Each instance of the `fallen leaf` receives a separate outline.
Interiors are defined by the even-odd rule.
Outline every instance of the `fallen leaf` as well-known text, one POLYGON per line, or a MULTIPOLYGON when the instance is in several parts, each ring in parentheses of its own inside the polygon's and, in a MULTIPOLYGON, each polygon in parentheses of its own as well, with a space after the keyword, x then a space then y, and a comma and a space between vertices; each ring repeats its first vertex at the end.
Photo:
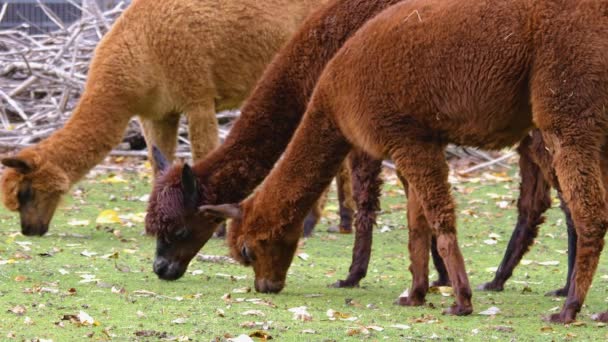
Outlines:
POLYGON ((171 323, 176 324, 184 324, 188 321, 184 318, 178 318, 173 320, 172 319, 171 323))
POLYGON ((312 315, 307 311, 307 307, 305 306, 299 306, 301 307, 297 307, 288 309, 288 311, 293 313, 293 318, 294 320, 305 321, 312 321, 312 315))
POLYGON ((261 311, 259 310, 248 310, 243 312, 242 311, 241 315, 247 315, 263 317, 266 315, 261 311))
POLYGON ((390 327, 398 329, 405 330, 411 329, 411 326, 404 324, 394 324, 390 326, 390 327))
POLYGON ((109 209, 101 212, 96 219, 96 223, 99 224, 108 224, 121 223, 121 221, 116 211, 109 209))
POLYGON ((498 314, 499 312, 500 314, 500 309, 497 307, 493 306, 491 307, 478 313, 480 315, 493 316, 498 314))
POLYGON ((538 265, 545 266, 554 266, 559 265, 560 262, 558 261, 546 261, 542 262, 537 262, 538 265))
POLYGON ((249 287, 244 287, 240 288, 237 288, 232 290, 232 293, 247 293, 251 292, 251 288, 249 287))
POLYGON ((334 320, 338 319, 344 321, 356 321, 358 318, 347 313, 339 312, 332 309, 328 309, 326 313, 330 320, 334 320))
POLYGON ((309 255, 306 253, 299 253, 297 256, 301 259, 305 261, 307 261, 309 259, 309 255))
POLYGON ((19 316, 20 316, 24 315, 27 311, 26 307, 21 305, 18 305, 14 307, 8 310, 8 311, 13 313, 19 316))
POLYGON ((234 338, 228 338, 227 341, 230 342, 254 342, 254 341, 250 336, 243 334, 240 335, 234 338))
POLYGON ((95 321, 90 315, 85 312, 81 310, 77 316, 77 318, 81 324, 86 325, 92 325, 96 322, 95 321))
POLYGON ((273 337, 265 331, 258 330, 249 334, 249 336, 253 338, 260 339, 263 341, 265 341, 273 339, 273 337))
POLYGON ((80 253, 80 254, 86 257, 91 257, 96 255, 99 253, 88 251, 89 250, 85 250, 80 253))

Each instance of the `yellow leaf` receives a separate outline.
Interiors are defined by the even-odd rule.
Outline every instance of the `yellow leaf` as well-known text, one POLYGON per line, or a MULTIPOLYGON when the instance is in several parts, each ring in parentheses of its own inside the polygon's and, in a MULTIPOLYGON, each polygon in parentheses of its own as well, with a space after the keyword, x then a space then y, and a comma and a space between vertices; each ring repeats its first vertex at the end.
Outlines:
POLYGON ((128 181, 123 178, 119 175, 115 175, 107 178, 100 181, 102 183, 107 183, 111 184, 118 183, 127 183, 128 181))
POLYGON ((116 211, 109 209, 110 210, 105 210, 100 213, 96 220, 97 225, 98 224, 106 224, 121 223, 121 221, 116 211))

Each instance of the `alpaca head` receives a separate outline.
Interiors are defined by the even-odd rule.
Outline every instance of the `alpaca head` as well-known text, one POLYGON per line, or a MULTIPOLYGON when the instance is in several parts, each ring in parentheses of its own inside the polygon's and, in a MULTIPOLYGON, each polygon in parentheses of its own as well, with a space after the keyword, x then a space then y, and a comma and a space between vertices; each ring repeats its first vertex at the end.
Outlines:
POLYGON ((33 150, 24 150, 15 156, 2 159, 2 163, 6 168, 2 176, 1 183, 4 205, 10 210, 19 212, 20 216, 22 234, 29 236, 37 235, 42 236, 48 231, 49 224, 59 203, 61 196, 69 190, 70 180, 62 169, 49 161, 45 161, 39 153, 33 150))
POLYGON ((156 236, 157 242, 155 257, 153 268, 158 277, 165 280, 175 280, 183 276, 190 262, 201 248, 211 237, 223 218, 198 211, 199 203, 207 201, 204 189, 200 187, 192 170, 187 164, 174 166, 169 169, 169 164, 156 147, 153 153, 156 167, 158 168, 154 187, 150 197, 145 223, 147 233, 156 236))
POLYGON ((296 251, 301 230, 284 229, 280 226, 275 229, 265 220, 263 215, 253 215, 253 200, 249 199, 240 206, 234 204, 212 205, 201 206, 200 210, 209 214, 232 219, 228 232, 228 240, 231 256, 242 264, 253 267, 255 274, 255 291, 266 293, 279 293, 284 287, 288 269, 296 251))

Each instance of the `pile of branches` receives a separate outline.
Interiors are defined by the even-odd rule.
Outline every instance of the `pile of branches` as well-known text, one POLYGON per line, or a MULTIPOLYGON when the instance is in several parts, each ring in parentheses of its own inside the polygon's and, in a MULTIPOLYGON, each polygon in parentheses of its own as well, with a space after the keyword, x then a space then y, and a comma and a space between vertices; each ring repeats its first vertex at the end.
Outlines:
MULTIPOLYGON (((88 68, 95 48, 99 41, 127 6, 122 2, 107 11, 101 11, 93 1, 85 1, 85 7, 74 1, 69 2, 82 11, 82 19, 74 23, 66 24, 39 0, 38 4, 51 21, 59 27, 56 31, 42 34, 28 34, 27 25, 13 29, 0 31, 0 153, 4 153, 32 145, 47 137, 65 124, 84 88, 88 68)), ((134 119, 129 125, 123 141, 111 154, 117 155, 146 156, 145 145, 138 122, 134 119)), ((477 162, 484 162, 492 164, 503 162, 482 151, 449 147, 447 157, 471 158, 477 162)), ((181 157, 189 157, 190 145, 187 136, 186 119, 182 117, 177 155, 181 157)), ((238 116, 238 112, 224 112, 217 115, 220 125, 220 137, 226 137, 234 118, 238 116)), ((5 2, 0 9, 0 22, 10 4, 5 2)))

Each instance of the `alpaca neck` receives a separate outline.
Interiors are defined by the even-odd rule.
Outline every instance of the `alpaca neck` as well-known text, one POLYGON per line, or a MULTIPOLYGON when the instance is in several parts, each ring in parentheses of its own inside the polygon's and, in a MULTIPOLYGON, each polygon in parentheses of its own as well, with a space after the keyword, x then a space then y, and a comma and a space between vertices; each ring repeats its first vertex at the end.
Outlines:
POLYGON ((269 66, 243 108, 240 116, 223 145, 195 167, 195 172, 201 182, 207 186, 211 200, 218 203, 240 202, 265 178, 286 147, 301 119, 318 78, 327 63, 349 37, 370 18, 384 9, 401 0, 372 1, 361 0, 359 1, 339 1, 310 17, 292 39, 269 66), (344 13, 357 13, 351 16, 344 13))
POLYGON ((280 229, 299 226, 318 198, 331 182, 339 170, 341 164, 348 153, 351 147, 342 134, 333 124, 326 115, 320 112, 308 112, 304 118, 286 152, 284 156, 268 176, 259 190, 253 198, 254 215, 266 218, 271 225, 280 229))
POLYGON ((37 150, 45 160, 62 169, 73 184, 83 177, 89 170, 102 161, 112 148, 119 143, 130 118, 125 107, 107 99, 112 97, 103 97, 97 94, 93 96, 89 95, 85 92, 65 126, 37 145, 32 148, 37 150))

